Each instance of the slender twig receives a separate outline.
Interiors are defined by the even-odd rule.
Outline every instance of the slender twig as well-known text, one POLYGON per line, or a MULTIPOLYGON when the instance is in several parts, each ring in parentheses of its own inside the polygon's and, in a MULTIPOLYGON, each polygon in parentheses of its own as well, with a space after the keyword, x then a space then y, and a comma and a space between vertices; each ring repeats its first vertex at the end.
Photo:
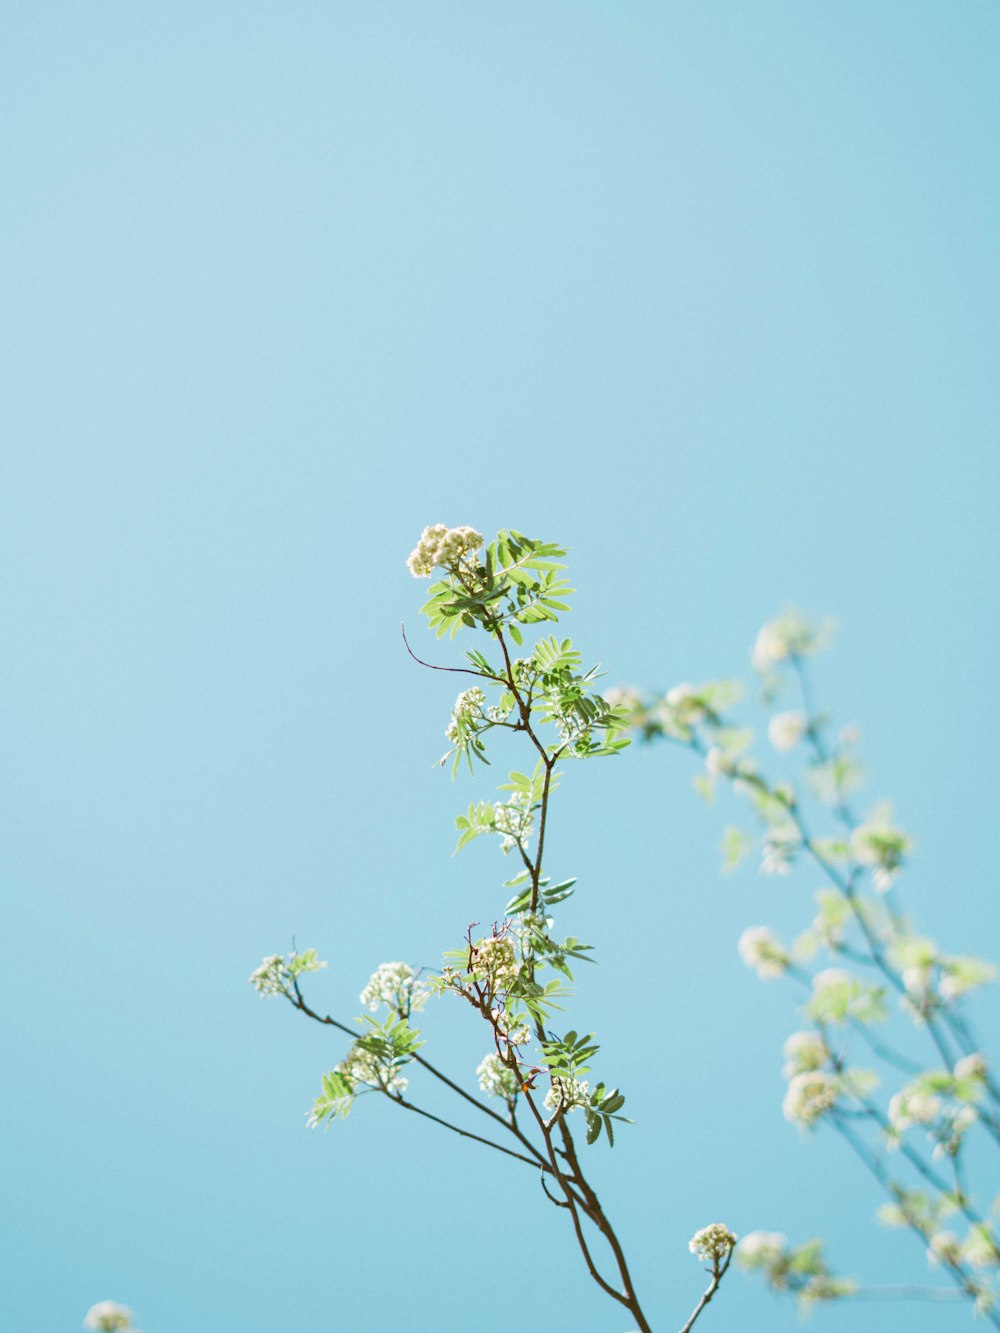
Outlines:
POLYGON ((678 1333, 689 1333, 696 1321, 714 1296, 722 1280, 730 1265, 732 1256, 731 1249, 723 1262, 716 1262, 712 1270, 705 1270, 711 1273, 711 1281, 689 1318, 678 1333))

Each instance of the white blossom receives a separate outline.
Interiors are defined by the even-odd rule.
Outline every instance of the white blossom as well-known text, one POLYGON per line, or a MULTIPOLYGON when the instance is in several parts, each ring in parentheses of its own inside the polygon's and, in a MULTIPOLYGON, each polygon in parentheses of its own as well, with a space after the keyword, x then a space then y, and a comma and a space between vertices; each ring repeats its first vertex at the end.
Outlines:
POLYGON ((531 836, 533 828, 533 817, 530 796, 520 793, 514 793, 507 802, 494 806, 493 819, 495 829, 505 835, 501 842, 501 849, 505 854, 517 845, 523 845, 531 836))
POLYGON ((350 1050, 344 1060, 335 1067, 335 1071, 345 1077, 352 1085, 359 1084, 389 1092, 404 1092, 408 1084, 408 1079, 384 1063, 373 1053, 355 1045, 350 1050))
POLYGON ((772 979, 782 974, 788 966, 789 958, 778 939, 767 926, 748 927, 741 935, 737 947, 741 958, 746 965, 755 969, 759 977, 766 980, 772 979))
POLYGON ((954 1076, 959 1080, 973 1079, 982 1081, 986 1079, 988 1068, 985 1056, 981 1052, 976 1052, 959 1059, 954 1066, 954 1076))
POLYGON ((570 1111, 579 1106, 586 1106, 590 1104, 590 1087, 587 1081, 556 1076, 551 1087, 544 1098, 544 1105, 548 1110, 555 1112, 561 1109, 570 1111))
POLYGON ((911 847, 909 838, 889 822, 887 807, 883 806, 875 812, 867 822, 854 830, 851 839, 852 850, 859 863, 873 869, 873 884, 879 892, 887 892, 891 887, 903 864, 905 856, 911 847))
POLYGON ((917 1087, 911 1085, 890 1097, 887 1113, 890 1124, 898 1135, 914 1124, 932 1124, 941 1113, 942 1103, 940 1098, 917 1087))
POLYGON ((481 1062, 477 1068, 477 1074, 481 1090, 488 1095, 510 1100, 517 1094, 519 1086, 515 1071, 506 1066, 497 1053, 489 1053, 481 1062))
POLYGON ((788 1062, 785 1066, 784 1071, 786 1078, 792 1078, 795 1074, 820 1069, 825 1063, 829 1054, 821 1036, 815 1031, 807 1030, 791 1034, 784 1044, 784 1053, 788 1062))
POLYGON ((976 1268, 996 1267, 1000 1262, 997 1246, 988 1227, 983 1224, 972 1227, 961 1249, 962 1255, 967 1262, 976 1268))
POLYGON ((961 1255, 961 1248, 959 1238, 953 1233, 949 1231, 941 1231, 932 1235, 928 1242, 928 1259, 934 1263, 955 1263, 960 1261, 961 1255))
POLYGON ((698 1230, 689 1242, 689 1251, 703 1261, 717 1264, 727 1257, 737 1242, 738 1237, 723 1224, 715 1223, 698 1230))
POLYGON ((818 992, 831 987, 836 987, 848 984, 852 981, 850 974, 842 968, 828 968, 820 971, 812 978, 812 986, 814 991, 818 992))
POLYGON ((754 1231, 743 1238, 739 1243, 738 1256, 740 1263, 747 1267, 766 1267, 781 1261, 784 1257, 787 1246, 787 1239, 782 1233, 769 1233, 762 1231, 754 1231))
POLYGON ((429 577, 437 566, 453 571, 483 544, 483 535, 467 525, 451 529, 439 523, 425 528, 416 547, 407 559, 407 565, 414 577, 420 578, 429 577))
POLYGON ((775 714, 769 721, 767 733, 771 745, 778 751, 788 751, 798 744, 808 729, 808 720, 803 712, 788 711, 775 714))
POLYGON ((764 625, 758 633, 751 655, 751 662, 756 671, 763 673, 792 656, 801 656, 818 652, 824 643, 825 634, 794 613, 790 612, 764 625))
POLYGON ((489 989, 494 992, 507 991, 516 983, 520 970, 513 942, 505 935, 485 937, 473 946, 471 963, 474 971, 482 975, 489 989))
POLYGON ((359 997, 362 1004, 374 1013, 383 1003, 402 1015, 424 1008, 428 995, 427 986, 417 978, 412 968, 404 962, 389 962, 381 964, 371 978, 359 997))
POLYGON ((840 1091, 838 1082, 833 1076, 820 1070, 798 1073, 790 1080, 782 1108, 785 1118, 801 1127, 810 1128, 836 1103, 840 1091))
POLYGON ((132 1328, 133 1312, 127 1307, 112 1301, 103 1301, 91 1307, 84 1319, 84 1329, 98 1330, 102 1333, 110 1333, 114 1330, 127 1330, 132 1328))

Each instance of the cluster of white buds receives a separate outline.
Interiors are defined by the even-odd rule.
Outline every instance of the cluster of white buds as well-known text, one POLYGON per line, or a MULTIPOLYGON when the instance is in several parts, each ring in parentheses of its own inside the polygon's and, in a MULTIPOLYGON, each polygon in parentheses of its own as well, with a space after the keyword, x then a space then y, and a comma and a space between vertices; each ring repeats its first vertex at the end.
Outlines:
POLYGON ((133 1312, 127 1307, 113 1301, 103 1301, 93 1306, 86 1314, 83 1327, 90 1330, 97 1330, 101 1333, 114 1333, 118 1330, 127 1330, 131 1333, 140 1333, 133 1326, 133 1312))
POLYGON ((441 567, 452 571, 458 569, 471 553, 483 545, 483 536, 472 527, 464 526, 449 529, 446 525, 436 524, 425 528, 416 547, 408 558, 407 564, 412 576, 419 578, 430 577, 435 568, 441 567))
POLYGON ((821 1070, 813 1070, 794 1075, 789 1082, 787 1093, 782 1107, 785 1118, 803 1128, 812 1128, 824 1114, 836 1104, 840 1090, 838 1081, 831 1075, 821 1070))
MULTIPOLYGON (((452 717, 446 729, 446 736, 453 744, 458 742, 462 725, 474 723, 485 716, 486 697, 483 691, 476 686, 459 694, 453 707, 452 717)), ((501 720, 499 709, 490 709, 490 714, 497 714, 490 720, 501 720)))
POLYGON ((527 1044, 530 1040, 532 1035, 529 1026, 519 1017, 511 1017, 505 1010, 501 1009, 493 1013, 493 1021, 499 1035, 511 1045, 520 1046, 527 1044))
POLYGON ((556 1076, 553 1080, 552 1086, 546 1094, 544 1100, 545 1107, 553 1113, 560 1110, 571 1111, 580 1106, 589 1106, 591 1099, 590 1087, 588 1081, 556 1076))
POLYGON ((373 1012, 383 1004, 405 1017, 412 1011, 422 1009, 428 997, 427 987, 416 975, 410 966, 402 962, 388 962, 379 966, 360 995, 360 1002, 373 1012))
POLYGON ((506 1066, 497 1053, 490 1053, 482 1060, 476 1070, 481 1090, 488 1095, 512 1101, 519 1091, 518 1079, 514 1070, 506 1066))
POLYGON ((495 993, 508 991, 517 981, 520 970, 513 941, 505 935, 496 935, 482 939, 472 946, 471 969, 482 975, 490 991, 495 993))
POLYGON ((320 970, 326 968, 326 963, 320 960, 314 947, 298 952, 293 952, 286 955, 274 955, 266 957, 250 976, 249 981, 262 997, 287 993, 297 977, 303 974, 320 970))
POLYGON ((497 832, 504 834, 501 844, 501 849, 505 854, 517 845, 523 846, 531 836, 533 829, 533 819, 530 798, 523 793, 514 793, 506 803, 496 805, 493 812, 494 826, 497 832))
POLYGON ((790 959, 780 942, 768 927, 758 926, 745 929, 738 942, 738 951, 743 962, 756 970, 759 977, 766 980, 779 976, 787 969, 790 959))
POLYGON ((286 963, 282 955, 266 956, 260 965, 251 974, 249 980, 261 997, 285 993, 290 979, 286 963))
POLYGON ((796 746, 808 730, 808 719, 804 713, 795 711, 788 711, 774 714, 768 723, 767 734, 771 745, 777 750, 782 752, 791 750, 796 746))
POLYGON ((403 1092, 408 1085, 408 1079, 382 1061, 373 1053, 355 1044, 349 1051, 345 1059, 335 1067, 335 1072, 341 1074, 352 1086, 358 1084, 390 1092, 403 1092))
POLYGON ((738 1237, 723 1224, 717 1223, 705 1227, 696 1232, 689 1242, 689 1251, 703 1261, 716 1265, 726 1258, 737 1243, 738 1237))

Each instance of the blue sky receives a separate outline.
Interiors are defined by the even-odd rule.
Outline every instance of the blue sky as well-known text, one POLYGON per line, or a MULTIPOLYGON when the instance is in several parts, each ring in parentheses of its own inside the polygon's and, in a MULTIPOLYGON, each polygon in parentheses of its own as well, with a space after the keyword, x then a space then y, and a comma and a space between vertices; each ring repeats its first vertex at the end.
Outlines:
MULTIPOLYGON (((4 1154, 9 1223, 6 1322, 23 1333, 75 1328, 95 1300, 127 1301, 148 1333, 201 1326, 222 1333, 462 1325, 627 1332, 590 1287, 561 1220, 515 1171, 369 1100, 329 1135, 307 1134, 303 1116, 340 1047, 245 984, 262 954, 311 943, 331 964, 314 988, 319 1003, 350 1017, 369 972, 387 958, 429 964, 498 903, 505 866, 492 848, 451 860, 453 814, 489 789, 435 771, 453 688, 405 658, 398 625, 416 627, 420 592, 403 563, 425 523, 508 526, 569 545, 577 595, 567 629, 612 678, 651 687, 745 671, 756 627, 787 603, 838 619, 840 632, 818 675, 825 704, 863 728, 871 796, 887 795, 918 844, 907 892, 917 918, 956 950, 995 949, 997 429, 1000 19, 992 3, 798 4, 114 3, 10 7, 1 20, 3 438, 3 873, 8 961, 4 1154)), ((925 1280, 924 1258, 906 1238, 873 1230, 874 1193, 834 1142, 801 1140, 781 1118, 780 1042, 795 1023, 793 995, 744 971, 734 945, 744 925, 804 921, 814 883, 718 874, 721 814, 698 805, 683 755, 649 750, 569 775, 552 832, 552 872, 581 879, 566 928, 601 945, 573 1017, 597 1031, 637 1122, 594 1168, 656 1327, 679 1326, 700 1289, 686 1239, 706 1221, 827 1237, 842 1268, 876 1280, 925 1280)), ((962 1309, 882 1305, 818 1312, 816 1328, 918 1332, 965 1327, 962 1309)), ((796 1327, 795 1313, 735 1274, 702 1325, 720 1333, 796 1327)), ((473 1078, 479 1035, 434 1018, 443 1061, 473 1078)))

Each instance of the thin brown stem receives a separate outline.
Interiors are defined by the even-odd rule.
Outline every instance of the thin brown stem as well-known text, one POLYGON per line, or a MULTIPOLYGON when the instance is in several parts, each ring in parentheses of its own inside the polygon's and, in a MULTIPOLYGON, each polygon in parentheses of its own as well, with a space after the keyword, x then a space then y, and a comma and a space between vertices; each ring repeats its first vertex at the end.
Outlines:
POLYGON ((697 1320, 717 1292, 722 1279, 730 1266, 732 1255, 731 1249, 723 1262, 715 1264, 711 1271, 711 1281, 689 1318, 678 1333, 689 1333, 697 1320))

